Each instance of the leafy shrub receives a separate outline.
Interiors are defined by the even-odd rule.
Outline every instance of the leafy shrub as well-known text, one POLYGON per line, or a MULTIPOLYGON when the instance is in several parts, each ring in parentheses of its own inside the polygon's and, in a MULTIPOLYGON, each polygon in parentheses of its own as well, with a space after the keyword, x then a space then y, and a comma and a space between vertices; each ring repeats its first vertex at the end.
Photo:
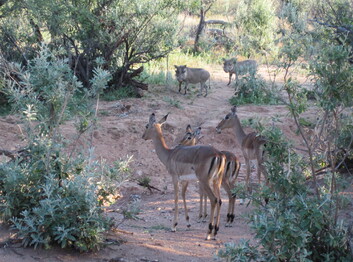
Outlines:
POLYGON ((226 258, 230 261, 352 261, 347 236, 347 230, 342 221, 338 222, 334 214, 337 208, 335 198, 331 194, 323 193, 329 191, 323 191, 322 198, 317 198, 311 194, 311 190, 306 184, 304 173, 306 167, 300 157, 295 154, 279 129, 273 126, 267 128, 259 124, 258 129, 261 134, 266 136, 268 140, 266 151, 266 160, 265 164, 270 184, 269 188, 263 186, 256 192, 247 196, 252 200, 256 207, 249 217, 250 223, 256 234, 257 244, 253 245, 243 240, 239 245, 227 244, 217 255, 222 258, 226 258), (271 199, 267 205, 262 204, 264 198, 271 199))
POLYGON ((265 82, 262 78, 247 76, 240 78, 236 86, 236 91, 234 96, 229 100, 232 105, 255 104, 279 104, 279 101, 266 89, 267 87, 265 82))
POLYGON ((236 11, 234 23, 236 28, 235 30, 236 34, 236 42, 235 44, 239 46, 238 52, 247 57, 262 50, 266 49, 273 45, 273 41, 275 34, 276 19, 275 12, 276 6, 273 1, 255 0, 252 1, 240 0, 236 11))
MULTIPOLYGON (((66 172, 67 178, 58 179, 58 174, 53 170, 47 176, 45 170, 41 169, 41 159, 32 159, 29 163, 21 164, 13 162, 0 167, 1 190, 5 193, 1 198, 5 205, 0 212, 13 223, 12 227, 18 231, 18 237, 22 238, 24 246, 43 246, 47 247, 56 242, 62 247, 72 246, 82 251, 98 249, 103 242, 103 232, 110 228, 112 222, 103 215, 102 204, 99 198, 105 198, 119 186, 114 180, 108 187, 101 186, 113 181, 106 179, 113 175, 122 177, 123 171, 115 169, 97 176, 97 163, 87 164, 82 157, 71 166, 72 170, 66 172)), ((56 164, 63 164, 59 160, 56 164)))
POLYGON ((136 93, 134 92, 134 88, 129 86, 125 86, 117 89, 111 89, 103 93, 101 97, 103 99, 101 100, 110 101, 120 100, 122 99, 132 97, 136 97, 136 93))
POLYGON ((103 243, 103 232, 109 229, 111 222, 103 213, 102 204, 112 199, 119 187, 127 178, 126 174, 129 162, 117 162, 115 166, 109 168, 105 163, 94 161, 92 150, 87 153, 82 149, 76 149, 78 139, 86 139, 85 132, 92 131, 95 123, 92 97, 98 97, 105 87, 109 78, 109 73, 99 67, 94 70, 95 74, 91 81, 92 88, 82 93, 81 84, 70 69, 66 61, 59 58, 44 45, 36 58, 31 61, 27 70, 23 72, 18 68, 18 75, 21 80, 20 86, 15 82, 8 83, 14 107, 19 113, 23 121, 26 146, 14 154, 14 159, 0 165, 0 199, 1 203, 0 212, 5 221, 10 223, 22 240, 24 246, 40 246, 49 247, 54 244, 58 244, 62 247, 74 247, 81 251, 85 251, 98 249, 103 243), (60 131, 59 125, 68 117, 75 119, 74 115, 79 115, 76 125, 78 133, 75 140, 64 139, 60 131))

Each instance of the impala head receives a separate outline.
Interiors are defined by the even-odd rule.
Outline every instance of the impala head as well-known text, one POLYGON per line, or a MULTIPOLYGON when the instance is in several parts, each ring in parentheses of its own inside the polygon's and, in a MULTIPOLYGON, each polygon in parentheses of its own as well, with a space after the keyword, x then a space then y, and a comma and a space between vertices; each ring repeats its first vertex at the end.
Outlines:
POLYGON ((175 70, 177 80, 180 82, 184 81, 187 77, 187 67, 186 65, 178 66, 174 65, 175 69, 176 67, 176 72, 175 70))
POLYGON ((184 136, 179 143, 180 145, 189 146, 196 145, 197 142, 200 138, 201 131, 201 127, 198 127, 194 130, 193 131, 190 124, 189 124, 186 129, 186 132, 184 136))
POLYGON ((223 68, 226 73, 232 72, 230 71, 233 71, 234 65, 235 65, 237 61, 236 58, 226 59, 223 58, 223 63, 224 61, 223 68))
POLYGON ((145 140, 150 140, 154 138, 152 137, 158 133, 156 132, 159 128, 160 131, 162 125, 166 120, 169 114, 169 113, 162 118, 162 119, 157 122, 156 123, 155 115, 156 114, 152 113, 149 118, 149 121, 143 134, 142 137, 145 140))
POLYGON ((235 118, 237 117, 236 112, 236 106, 233 106, 230 113, 227 114, 221 121, 217 126, 216 129, 217 133, 221 133, 221 130, 228 128, 231 128, 234 124, 235 118))

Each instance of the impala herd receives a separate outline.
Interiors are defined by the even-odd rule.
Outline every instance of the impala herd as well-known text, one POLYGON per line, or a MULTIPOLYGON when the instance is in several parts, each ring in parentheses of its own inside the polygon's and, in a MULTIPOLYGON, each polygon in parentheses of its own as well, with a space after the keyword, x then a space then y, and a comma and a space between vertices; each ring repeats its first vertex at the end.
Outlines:
MULTIPOLYGON (((211 208, 209 219, 209 224, 206 239, 214 239, 219 229, 220 221, 220 211, 222 202, 220 188, 223 187, 227 194, 229 202, 227 215, 226 226, 232 226, 234 219, 235 196, 232 191, 235 185, 241 165, 238 157, 228 151, 220 151, 212 146, 206 145, 197 145, 201 137, 201 126, 193 130, 190 125, 188 125, 184 136, 174 148, 169 148, 166 143, 163 135, 162 128, 163 123, 167 120, 168 114, 157 122, 154 113, 151 113, 142 138, 146 140, 152 140, 154 145, 157 156, 164 165, 172 178, 174 190, 174 217, 172 223, 172 231, 176 231, 178 223, 178 217, 179 183, 181 184, 183 201, 187 226, 190 227, 188 212, 185 196, 189 182, 192 181, 198 181, 199 185, 200 203, 199 216, 200 221, 205 221, 207 216, 207 198, 210 200, 211 208)), ((257 175, 260 184, 261 172, 265 177, 265 181, 267 181, 267 176, 263 164, 263 146, 266 140, 254 132, 247 134, 244 131, 236 112, 237 109, 235 105, 231 110, 219 123, 215 129, 218 133, 227 128, 232 128, 237 142, 240 147, 245 160, 246 170, 246 185, 249 190, 250 170, 251 172, 250 160, 256 160, 257 164, 257 175)), ((189 68, 185 66, 175 66, 176 70, 176 76, 179 83, 179 93, 181 90, 181 84, 185 82, 185 95, 188 83, 201 83, 200 96, 204 88, 207 96, 207 90, 206 81, 209 80, 210 75, 206 70, 197 68, 189 68)), ((225 72, 229 73, 229 85, 234 72, 238 81, 238 75, 240 75, 248 73, 252 75, 256 71, 257 65, 255 61, 249 60, 237 63, 236 59, 224 60, 224 68, 225 72)))

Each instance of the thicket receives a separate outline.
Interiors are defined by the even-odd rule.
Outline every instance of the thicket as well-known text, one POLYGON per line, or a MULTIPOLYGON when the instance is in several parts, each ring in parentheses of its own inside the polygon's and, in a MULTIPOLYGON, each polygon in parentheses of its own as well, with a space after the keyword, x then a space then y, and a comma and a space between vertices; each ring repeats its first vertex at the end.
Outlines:
POLYGON ((53 49, 61 48, 61 56, 68 58, 69 65, 78 79, 86 88, 90 88, 90 80, 94 75, 94 68, 98 67, 97 58, 104 58, 101 67, 110 72, 112 76, 108 84, 108 89, 118 89, 122 87, 130 87, 134 94, 139 94, 139 88, 146 89, 148 85, 135 79, 144 70, 143 64, 155 59, 166 56, 176 46, 177 15, 185 6, 184 1, 158 0, 154 1, 146 0, 123 0, 103 1, 99 0, 89 1, 48 1, 42 0, 34 1, 30 0, 18 1, 7 0, 0 3, 0 49, 1 55, 6 61, 19 63, 26 68, 30 59, 35 57, 43 42, 53 49))
POLYGON ((24 246, 43 246, 47 248, 54 244, 58 244, 62 247, 73 247, 81 251, 95 250, 100 248, 104 241, 104 233, 112 226, 112 222, 103 213, 103 204, 113 200, 117 196, 120 186, 128 177, 128 167, 129 161, 117 161, 114 166, 109 166, 104 162, 95 160, 91 137, 97 121, 96 113, 94 105, 111 77, 109 73, 100 67, 94 68, 94 75, 90 82, 91 86, 86 90, 70 68, 68 60, 60 58, 60 51, 56 53, 50 51, 48 47, 43 46, 36 57, 29 61, 25 70, 12 63, 11 70, 2 72, 8 75, 15 71, 18 81, 7 81, 8 87, 8 95, 15 111, 23 122, 23 147, 15 151, 1 151, 12 160, 0 164, 0 197, 1 201, 0 212, 3 220, 11 225, 24 246), (73 137, 64 137, 60 125, 66 121, 70 121, 76 126, 77 132, 73 137), (84 148, 78 145, 79 140, 88 147, 84 148))
MULTIPOLYGON (((91 151, 82 151, 76 139, 86 139, 89 150, 91 145, 90 132, 95 127, 97 110, 93 109, 105 89, 120 89, 116 96, 130 95, 130 86, 145 88, 148 76, 141 65, 149 63, 147 67, 154 68, 154 62, 166 56, 178 45, 183 48, 188 39, 196 35, 181 36, 177 15, 186 10, 198 14, 203 3, 213 4, 207 15, 212 14, 214 8, 220 13, 220 5, 213 1, 173 1, 169 0, 151 1, 146 0, 112 1, 13 1, 0 1, 0 66, 5 75, 0 81, 0 101, 8 101, 23 118, 25 147, 15 152, 3 152, 13 160, 0 166, 1 214, 17 230, 25 245, 46 246, 57 243, 64 247, 73 246, 83 251, 98 248, 103 242, 103 233, 112 223, 103 216, 102 205, 125 178, 126 165, 120 162, 112 168, 95 161, 91 151), (66 119, 76 123, 77 134, 71 141, 62 136, 60 126, 66 119), (44 41, 48 47, 41 47, 44 41)), ((240 93, 231 103, 281 103, 287 106, 303 142, 301 149, 305 156, 296 153, 295 148, 274 125, 265 126, 257 123, 255 127, 260 133, 268 138, 266 167, 269 174, 270 188, 263 186, 248 196, 257 207, 249 218, 258 241, 256 246, 244 241, 241 245, 227 244, 218 256, 234 261, 352 261, 347 229, 347 222, 340 220, 338 214, 344 200, 339 193, 341 172, 350 174, 353 152, 352 118, 353 6, 350 0, 294 1, 242 1, 226 2, 227 22, 224 32, 227 41, 213 45, 200 41, 201 55, 195 56, 182 49, 176 56, 170 55, 167 65, 184 64, 201 66, 208 61, 218 63, 222 59, 219 50, 224 50, 224 56, 255 56, 260 63, 265 61, 271 81, 267 84, 260 78, 241 78, 238 86, 240 93), (300 71, 312 85, 303 85, 294 76, 300 71), (315 119, 308 119, 306 115, 315 115, 315 119), (324 172, 323 178, 317 176, 318 172, 324 172), (271 200, 264 206, 264 198, 271 200), (309 92, 314 101, 308 101, 309 92)), ((151 82, 167 81, 171 76, 158 73, 151 82)), ((177 106, 179 101, 167 101, 177 106)))
POLYGON ((297 131, 303 142, 298 155, 298 145, 293 145, 276 126, 275 116, 272 120, 272 125, 266 125, 256 122, 253 127, 269 141, 266 145, 265 164, 269 178, 269 188, 263 185, 252 193, 241 192, 249 197, 256 208, 249 216, 249 221, 256 234, 257 243, 253 244, 249 241, 244 241, 237 245, 229 243, 217 255, 230 261, 352 261, 353 256, 349 230, 352 222, 339 216, 339 209, 344 208, 345 198, 341 195, 343 174, 350 174, 351 169, 353 133, 347 130, 352 127, 353 119, 351 110, 353 86, 352 46, 350 39, 352 35, 351 24, 346 18, 352 16, 339 8, 344 3, 352 5, 346 1, 331 1, 330 5, 326 5, 328 17, 344 15, 336 19, 334 25, 319 20, 325 16, 317 16, 315 21, 308 19, 311 13, 322 14, 319 9, 324 6, 325 1, 320 2, 318 10, 307 4, 304 9, 297 0, 292 2, 282 2, 278 15, 280 37, 277 40, 278 46, 267 50, 267 59, 274 62, 275 68, 268 71, 273 81, 271 89, 278 91, 271 94, 286 105, 296 125, 297 131), (307 86, 296 80, 295 73, 303 68, 314 87, 308 90, 307 86), (308 101, 307 96, 308 91, 315 97, 315 101, 308 101), (282 76, 283 85, 276 85, 278 75, 282 76), (264 199, 270 199, 269 203, 265 205, 264 199), (315 118, 306 118, 313 113, 315 118), (318 173, 325 174, 318 177, 318 173))

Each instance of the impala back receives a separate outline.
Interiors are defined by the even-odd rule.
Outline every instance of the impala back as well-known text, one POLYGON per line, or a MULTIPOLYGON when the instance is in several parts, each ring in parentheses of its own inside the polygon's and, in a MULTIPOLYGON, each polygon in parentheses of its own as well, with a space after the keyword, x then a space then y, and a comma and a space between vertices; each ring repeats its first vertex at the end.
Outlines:
POLYGON ((186 180, 196 173, 206 175, 211 179, 213 175, 214 176, 219 174, 214 171, 223 171, 225 164, 225 156, 219 151, 211 146, 202 145, 194 146, 189 146, 178 145, 174 149, 168 160, 167 168, 170 173, 178 176, 180 180, 186 180))

